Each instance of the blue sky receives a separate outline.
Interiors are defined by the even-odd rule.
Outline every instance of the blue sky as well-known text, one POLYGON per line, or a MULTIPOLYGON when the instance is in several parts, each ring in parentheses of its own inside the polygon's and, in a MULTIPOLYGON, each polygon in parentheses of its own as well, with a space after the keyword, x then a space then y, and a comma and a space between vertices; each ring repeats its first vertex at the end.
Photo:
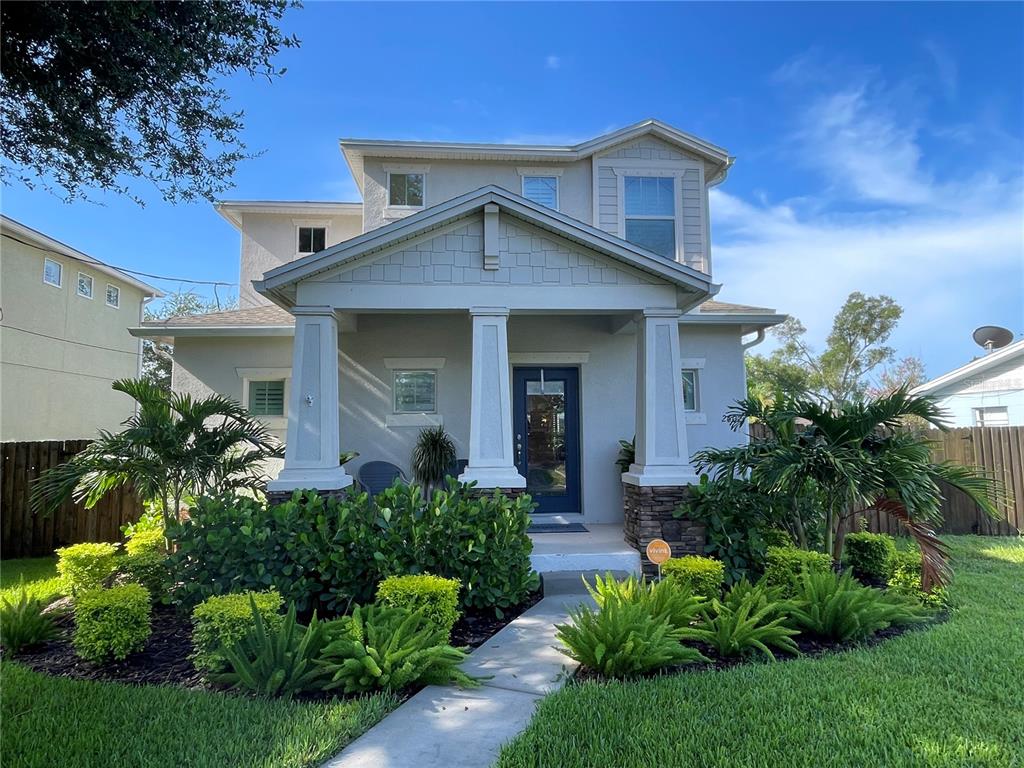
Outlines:
MULTIPOLYGON (((313 2, 286 15, 284 27, 302 40, 302 47, 279 56, 287 75, 273 83, 236 77, 226 83, 235 106, 246 111, 246 143, 264 154, 241 165, 229 198, 354 200, 358 194, 336 144, 339 137, 563 143, 581 140, 653 116, 727 148, 738 159, 728 181, 712 193, 715 279, 724 283, 721 299, 771 306, 800 317, 819 343, 848 292, 890 293, 907 311, 893 341, 901 355, 919 355, 932 376, 959 365, 977 353, 969 334, 979 324, 1000 324, 1024 335, 1024 4, 528 4, 368 5, 313 2)), ((113 264, 179 277, 238 281, 238 234, 205 203, 170 206, 140 185, 147 207, 112 197, 68 205, 41 190, 3 189, 3 212, 113 264)))

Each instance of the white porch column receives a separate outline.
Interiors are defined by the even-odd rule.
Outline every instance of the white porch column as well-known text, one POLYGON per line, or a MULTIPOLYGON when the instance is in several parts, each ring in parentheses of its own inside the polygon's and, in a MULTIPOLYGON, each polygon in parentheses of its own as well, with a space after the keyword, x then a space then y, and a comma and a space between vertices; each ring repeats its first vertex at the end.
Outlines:
POLYGON ((459 479, 464 482, 475 481, 481 488, 525 488, 526 482, 516 469, 513 451, 511 393, 511 379, 507 345, 507 322, 509 310, 503 307, 475 307, 470 309, 473 324, 472 339, 472 372, 469 462, 459 479))
POLYGON ((698 479, 689 461, 683 402, 679 338, 679 319, 681 312, 674 309, 646 309, 637 320, 636 446, 635 462, 622 477, 623 482, 638 486, 679 486, 696 483, 698 479))
POLYGON ((288 413, 288 422, 285 464, 277 479, 268 483, 268 491, 291 491, 296 489, 339 490, 352 484, 353 480, 340 465, 338 326, 333 308, 326 306, 300 306, 291 309, 296 321, 293 354, 293 366, 288 413))

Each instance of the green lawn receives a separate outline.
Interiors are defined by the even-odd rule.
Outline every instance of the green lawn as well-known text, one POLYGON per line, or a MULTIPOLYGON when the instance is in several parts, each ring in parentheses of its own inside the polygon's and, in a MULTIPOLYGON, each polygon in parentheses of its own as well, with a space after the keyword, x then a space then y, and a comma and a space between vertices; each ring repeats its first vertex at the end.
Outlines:
POLYGON ((1024 766, 1024 542, 1017 540, 950 536, 957 576, 952 590, 953 609, 949 621, 878 645, 822 658, 748 665, 721 672, 703 672, 629 683, 590 683, 570 686, 542 701, 529 729, 502 751, 499 768, 521 768, 526 766, 593 767, 775 768, 812 768, 947 767, 1024 766))
POLYGON ((56 571, 56 557, 44 557, 42 558, 0 560, 0 598, 17 599, 19 592, 19 584, 22 577, 29 590, 30 595, 42 599, 52 599, 61 595, 60 580, 56 571))

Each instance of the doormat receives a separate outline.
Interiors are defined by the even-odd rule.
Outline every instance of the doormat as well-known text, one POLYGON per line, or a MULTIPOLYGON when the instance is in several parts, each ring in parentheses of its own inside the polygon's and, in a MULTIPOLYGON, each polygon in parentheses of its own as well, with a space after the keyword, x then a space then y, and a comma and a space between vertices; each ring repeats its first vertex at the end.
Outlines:
POLYGON ((577 523, 532 523, 526 533, 531 534, 556 533, 579 533, 588 532, 588 530, 583 524, 577 523))

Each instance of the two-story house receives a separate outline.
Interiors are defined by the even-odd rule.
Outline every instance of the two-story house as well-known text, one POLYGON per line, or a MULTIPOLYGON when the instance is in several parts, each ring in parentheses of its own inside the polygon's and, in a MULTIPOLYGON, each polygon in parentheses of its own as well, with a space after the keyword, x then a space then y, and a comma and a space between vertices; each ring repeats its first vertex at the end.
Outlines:
POLYGON ((11 442, 94 438, 99 430, 116 431, 134 412, 134 400, 110 389, 114 379, 138 377, 141 366, 141 342, 127 332, 142 320, 145 302, 163 294, 155 288, 68 245, 8 217, 0 216, 0 417, 0 441, 11 442))
POLYGON ((287 443, 286 459, 270 490, 346 488, 359 461, 383 459, 407 468, 419 429, 440 423, 454 438, 467 464, 461 478, 484 488, 525 489, 540 504, 536 512, 589 523, 622 523, 625 497, 627 540, 642 546, 656 528, 677 541, 682 534, 669 524, 646 525, 650 516, 672 519, 666 510, 696 478, 689 458, 696 449, 744 440, 721 421, 727 407, 745 394, 744 346, 784 318, 771 309, 716 302, 707 191, 724 180, 734 160, 725 150, 652 119, 574 146, 552 146, 343 139, 340 147, 361 193, 362 203, 251 201, 221 202, 216 210, 241 232, 240 309, 136 329, 136 333, 174 337, 174 388, 199 394, 215 391, 236 397, 280 430, 287 443), (636 462, 621 477, 615 465, 619 440, 636 437, 636 462), (359 450, 360 459, 342 468, 337 460, 341 450, 359 450))

